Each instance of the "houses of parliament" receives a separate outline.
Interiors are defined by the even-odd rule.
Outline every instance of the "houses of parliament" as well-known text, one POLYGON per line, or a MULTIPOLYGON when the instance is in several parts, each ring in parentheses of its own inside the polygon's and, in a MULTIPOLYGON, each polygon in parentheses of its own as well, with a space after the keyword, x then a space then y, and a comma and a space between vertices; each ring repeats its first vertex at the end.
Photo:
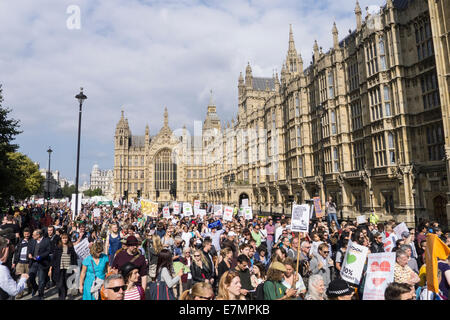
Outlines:
POLYGON ((216 112, 217 107, 211 98, 200 135, 191 137, 186 128, 174 133, 168 125, 169 112, 165 108, 162 129, 152 136, 147 125, 144 135, 133 135, 123 111, 115 130, 114 171, 114 193, 117 200, 127 191, 129 198, 140 197, 164 203, 174 200, 192 202, 197 199, 205 203, 239 205, 246 197, 255 212, 289 214, 292 202, 302 203, 319 195, 323 205, 330 195, 338 205, 338 217, 345 218, 376 212, 381 221, 393 218, 411 225, 423 219, 435 220, 446 226, 450 218, 448 174, 450 151, 449 130, 450 78, 450 7, 447 0, 387 0, 378 13, 366 13, 364 19, 358 0, 355 9, 356 28, 341 39, 336 24, 329 27, 334 46, 325 52, 316 40, 311 64, 304 67, 302 57, 297 53, 291 25, 289 32, 288 50, 280 72, 267 77, 253 77, 250 62, 238 79, 238 103, 236 117, 226 124, 222 124, 216 112))

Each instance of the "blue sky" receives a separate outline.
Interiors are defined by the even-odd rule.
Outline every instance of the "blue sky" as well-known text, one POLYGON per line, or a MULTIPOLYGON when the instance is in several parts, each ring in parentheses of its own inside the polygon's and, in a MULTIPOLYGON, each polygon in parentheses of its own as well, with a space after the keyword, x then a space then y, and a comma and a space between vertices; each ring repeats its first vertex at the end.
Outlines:
MULTIPOLYGON (((0 53, 0 82, 3 86, 4 106, 12 109, 11 117, 20 120, 23 133, 16 139, 21 151, 46 169, 48 158, 47 149, 50 145, 53 150, 51 167, 70 180, 75 180, 78 104, 74 97, 82 85, 88 98, 83 108, 80 165, 80 184, 87 180, 93 165, 98 164, 102 170, 113 167, 113 138, 115 128, 123 108, 134 135, 143 135, 147 123, 151 134, 156 134, 162 126, 164 105, 168 107, 170 127, 175 130, 185 125, 191 131, 195 121, 203 121, 212 89, 219 116, 224 123, 237 115, 237 82, 240 71, 244 72, 248 61, 252 65, 253 76, 272 76, 273 69, 280 70, 288 48, 289 24, 292 24, 297 51, 302 54, 305 67, 310 63, 314 39, 327 51, 332 45, 331 25, 336 21, 340 39, 344 38, 349 29, 355 29, 354 0, 212 0, 108 0, 104 1, 94 0, 0 0, 0 38, 3 44, 0 53), (80 8, 81 29, 67 29, 67 8, 73 4, 80 8)), ((385 0, 359 0, 364 15, 366 6, 385 4, 385 0)))

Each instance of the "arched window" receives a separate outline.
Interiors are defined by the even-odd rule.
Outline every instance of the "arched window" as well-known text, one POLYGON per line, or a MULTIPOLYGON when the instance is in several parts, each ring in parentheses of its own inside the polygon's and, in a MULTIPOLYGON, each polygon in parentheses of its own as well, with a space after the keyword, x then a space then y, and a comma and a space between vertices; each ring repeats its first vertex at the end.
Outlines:
POLYGON ((156 155, 154 164, 155 168, 155 189, 161 191, 169 191, 171 183, 176 181, 176 165, 172 159, 172 152, 168 149, 163 149, 156 155))

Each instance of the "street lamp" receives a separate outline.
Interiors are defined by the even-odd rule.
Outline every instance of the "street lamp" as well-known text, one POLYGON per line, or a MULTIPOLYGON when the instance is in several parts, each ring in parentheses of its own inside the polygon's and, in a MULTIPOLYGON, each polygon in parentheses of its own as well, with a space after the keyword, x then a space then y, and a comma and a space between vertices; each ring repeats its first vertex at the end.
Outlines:
POLYGON ((317 110, 320 121, 319 129, 320 129, 321 152, 322 154, 322 179, 324 195, 325 199, 324 200, 326 203, 327 199, 327 194, 325 176, 325 160, 323 135, 322 124, 322 118, 325 112, 325 111, 322 105, 319 105, 316 110, 317 110))
POLYGON ((80 93, 74 97, 79 101, 79 115, 78 132, 77 153, 76 175, 75 190, 76 197, 75 202, 75 211, 74 216, 77 214, 78 210, 78 193, 79 173, 79 168, 80 148, 81 124, 82 106, 84 100, 87 99, 87 96, 83 94, 83 89, 82 86, 80 89, 80 93))
POLYGON ((49 149, 47 151, 49 155, 48 165, 47 180, 47 210, 48 212, 48 208, 50 199, 50 179, 51 171, 50 167, 51 159, 51 154, 53 151, 50 146, 49 149))

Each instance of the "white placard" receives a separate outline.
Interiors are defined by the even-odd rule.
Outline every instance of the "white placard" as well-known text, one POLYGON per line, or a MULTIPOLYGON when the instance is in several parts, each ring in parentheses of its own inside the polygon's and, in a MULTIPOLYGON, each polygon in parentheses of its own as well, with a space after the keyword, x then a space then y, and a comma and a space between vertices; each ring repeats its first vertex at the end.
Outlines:
POLYGON ((223 219, 225 221, 232 221, 233 219, 233 208, 228 206, 225 206, 224 210, 223 219))
POLYGON ((340 274, 343 280, 354 284, 359 285, 361 277, 363 271, 367 256, 368 252, 368 248, 349 241, 340 274))
POLYGON ((194 207, 194 213, 196 208, 199 209, 200 207, 200 200, 194 200, 194 205, 193 209, 194 207))
POLYGON ((202 219, 206 214, 206 209, 198 209, 198 213, 202 219))
POLYGON ((72 194, 71 209, 74 217, 79 215, 81 211, 82 201, 82 193, 79 193, 78 196, 78 203, 77 214, 75 211, 75 202, 76 194, 72 194))
POLYGON ((173 214, 175 215, 179 215, 180 213, 180 204, 177 202, 173 202, 173 214))
POLYGON ((365 285, 364 289, 363 300, 385 300, 384 295, 385 290, 388 284, 394 281, 395 253, 391 252, 385 252, 383 253, 374 253, 368 255, 368 261, 366 275, 365 285))
POLYGON ((214 205, 214 215, 217 216, 221 216, 223 215, 223 211, 221 203, 220 205, 214 205))
POLYGON ((383 242, 384 251, 387 252, 391 252, 392 250, 395 246, 395 242, 394 242, 392 237, 388 237, 384 239, 383 242))
POLYGON ((393 230, 399 239, 402 239, 402 233, 404 232, 408 232, 409 234, 409 230, 405 223, 406 222, 402 222, 393 229, 393 230))
POLYGON ((367 223, 367 219, 365 215, 360 215, 362 216, 357 216, 357 223, 358 225, 362 224, 367 223))
POLYGON ((248 203, 248 198, 246 199, 242 199, 242 207, 248 207, 249 206, 248 203))
POLYGON ((79 243, 75 245, 74 244, 74 249, 79 258, 83 261, 84 259, 90 255, 89 240, 86 238, 79 243))
POLYGON ((169 219, 170 217, 170 212, 169 207, 165 206, 164 208, 163 206, 163 218, 169 219))
POLYGON ((250 207, 245 207, 243 208, 244 214, 244 218, 247 220, 252 220, 253 218, 252 208, 250 207))
POLYGON ((292 210, 291 227, 291 231, 296 232, 308 232, 309 228, 309 222, 310 206, 306 204, 301 204, 303 205, 293 205, 292 210))
POLYGON ((94 208, 93 212, 93 216, 95 217, 99 217, 101 216, 101 212, 99 208, 94 208))
POLYGON ((192 214, 192 205, 190 203, 184 202, 183 205, 183 216, 192 216, 193 212, 192 214))

